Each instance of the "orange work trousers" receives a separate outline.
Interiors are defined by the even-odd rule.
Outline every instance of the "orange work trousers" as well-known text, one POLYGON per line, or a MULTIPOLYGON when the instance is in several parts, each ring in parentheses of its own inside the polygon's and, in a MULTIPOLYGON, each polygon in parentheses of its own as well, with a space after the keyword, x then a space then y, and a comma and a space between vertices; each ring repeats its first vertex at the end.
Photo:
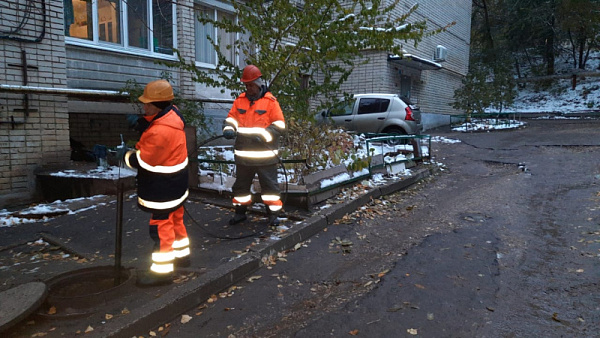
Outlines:
POLYGON ((154 252, 169 252, 173 251, 173 243, 176 241, 180 241, 188 237, 185 225, 183 221, 184 208, 183 206, 170 213, 161 214, 153 213, 150 220, 149 228, 150 236, 154 242, 154 252))

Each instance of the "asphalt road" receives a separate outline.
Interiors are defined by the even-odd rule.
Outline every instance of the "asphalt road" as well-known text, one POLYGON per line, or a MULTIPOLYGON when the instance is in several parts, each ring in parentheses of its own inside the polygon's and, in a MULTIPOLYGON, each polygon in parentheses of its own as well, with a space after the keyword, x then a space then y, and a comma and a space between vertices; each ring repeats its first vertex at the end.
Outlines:
POLYGON ((433 143, 434 162, 443 166, 440 173, 404 191, 376 200, 310 239, 294 251, 281 253, 279 259, 269 262, 246 281, 192 309, 182 309, 182 316, 156 327, 154 334, 178 337, 411 337, 600 337, 600 209, 600 120, 528 120, 526 129, 485 133, 458 133, 447 130, 430 131, 432 135, 462 140, 456 144, 433 143))

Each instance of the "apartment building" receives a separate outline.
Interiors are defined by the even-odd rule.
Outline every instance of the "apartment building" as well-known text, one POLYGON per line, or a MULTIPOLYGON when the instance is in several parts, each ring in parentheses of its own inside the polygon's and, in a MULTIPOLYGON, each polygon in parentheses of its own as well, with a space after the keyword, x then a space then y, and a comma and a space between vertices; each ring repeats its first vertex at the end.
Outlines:
MULTIPOLYGON (((0 2, 0 207, 34 200, 39 197, 35 175, 44 168, 64 166, 71 161, 72 146, 92 149, 97 143, 111 147, 120 143, 120 136, 135 138, 135 133, 128 129, 125 115, 137 112, 125 98, 116 94, 131 79, 143 84, 168 74, 175 88, 183 97, 205 101, 205 113, 219 124, 229 108, 231 96, 217 88, 208 88, 193 82, 191 74, 176 68, 169 68, 164 62, 176 61, 175 48, 185 60, 194 60, 197 66, 207 69, 217 67, 216 53, 206 36, 220 39, 224 45, 240 36, 202 25, 195 19, 197 15, 206 15, 218 19, 233 18, 233 7, 228 1, 204 0, 8 0, 0 2)), ((457 113, 451 107, 453 93, 467 72, 469 59, 471 0, 421 0, 414 19, 427 19, 432 29, 456 22, 448 31, 425 39, 415 48, 410 41, 403 47, 407 53, 401 57, 380 52, 364 51, 370 62, 356 70, 343 90, 354 93, 377 92, 403 94, 420 106, 425 116, 425 127, 438 125, 449 114, 457 113)), ((234 52, 221 49, 230 60, 242 67, 245 63, 234 52)), ((415 2, 401 1, 397 8, 397 14, 406 12, 415 2)))

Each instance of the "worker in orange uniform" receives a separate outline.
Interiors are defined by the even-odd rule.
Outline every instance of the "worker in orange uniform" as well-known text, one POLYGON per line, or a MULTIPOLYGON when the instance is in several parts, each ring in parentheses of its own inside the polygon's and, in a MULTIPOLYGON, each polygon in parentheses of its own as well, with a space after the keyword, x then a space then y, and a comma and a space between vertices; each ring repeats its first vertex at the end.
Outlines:
POLYGON ((259 178, 262 202, 266 205, 269 216, 269 225, 274 226, 280 225, 278 216, 282 208, 277 172, 279 160, 278 152, 279 142, 279 137, 286 129, 284 117, 277 99, 270 93, 258 67, 254 65, 249 65, 244 68, 241 80, 246 87, 246 91, 235 100, 224 122, 223 129, 224 138, 231 139, 235 138, 234 153, 236 168, 236 179, 232 188, 235 214, 228 223, 232 225, 242 222, 247 219, 246 213, 248 206, 252 204, 251 185, 256 174, 259 178))
POLYGON ((124 153, 124 160, 128 167, 138 169, 137 180, 138 205, 142 210, 150 212, 149 233, 155 244, 151 258, 152 263, 150 269, 137 275, 137 284, 141 286, 161 285, 171 283, 175 265, 185 267, 190 265, 190 245, 183 219, 184 209, 183 205, 188 196, 188 160, 183 116, 171 102, 174 97, 172 86, 165 80, 159 80, 148 83, 139 99, 144 105, 144 118, 147 123, 135 148, 124 153))

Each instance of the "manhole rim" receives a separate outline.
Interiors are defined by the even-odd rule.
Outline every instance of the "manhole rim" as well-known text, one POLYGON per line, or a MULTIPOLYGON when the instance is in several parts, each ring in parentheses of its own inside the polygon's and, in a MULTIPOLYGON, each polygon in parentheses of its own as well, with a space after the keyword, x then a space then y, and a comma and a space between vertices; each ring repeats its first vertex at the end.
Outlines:
POLYGON ((40 310, 37 314, 45 318, 51 319, 70 318, 83 315, 87 315, 94 311, 97 306, 106 304, 111 299, 117 299, 123 293, 124 287, 132 284, 135 279, 135 275, 132 268, 126 268, 122 267, 120 271, 122 280, 120 284, 111 287, 101 291, 67 297, 53 294, 57 289, 59 283, 63 287, 68 286, 69 279, 75 279, 84 275, 94 275, 104 277, 110 277, 111 273, 114 277, 115 266, 96 266, 66 272, 52 277, 45 281, 48 288, 46 299, 40 310), (53 306, 59 311, 51 315, 46 311, 53 306), (63 313, 65 311, 69 313, 63 313))

